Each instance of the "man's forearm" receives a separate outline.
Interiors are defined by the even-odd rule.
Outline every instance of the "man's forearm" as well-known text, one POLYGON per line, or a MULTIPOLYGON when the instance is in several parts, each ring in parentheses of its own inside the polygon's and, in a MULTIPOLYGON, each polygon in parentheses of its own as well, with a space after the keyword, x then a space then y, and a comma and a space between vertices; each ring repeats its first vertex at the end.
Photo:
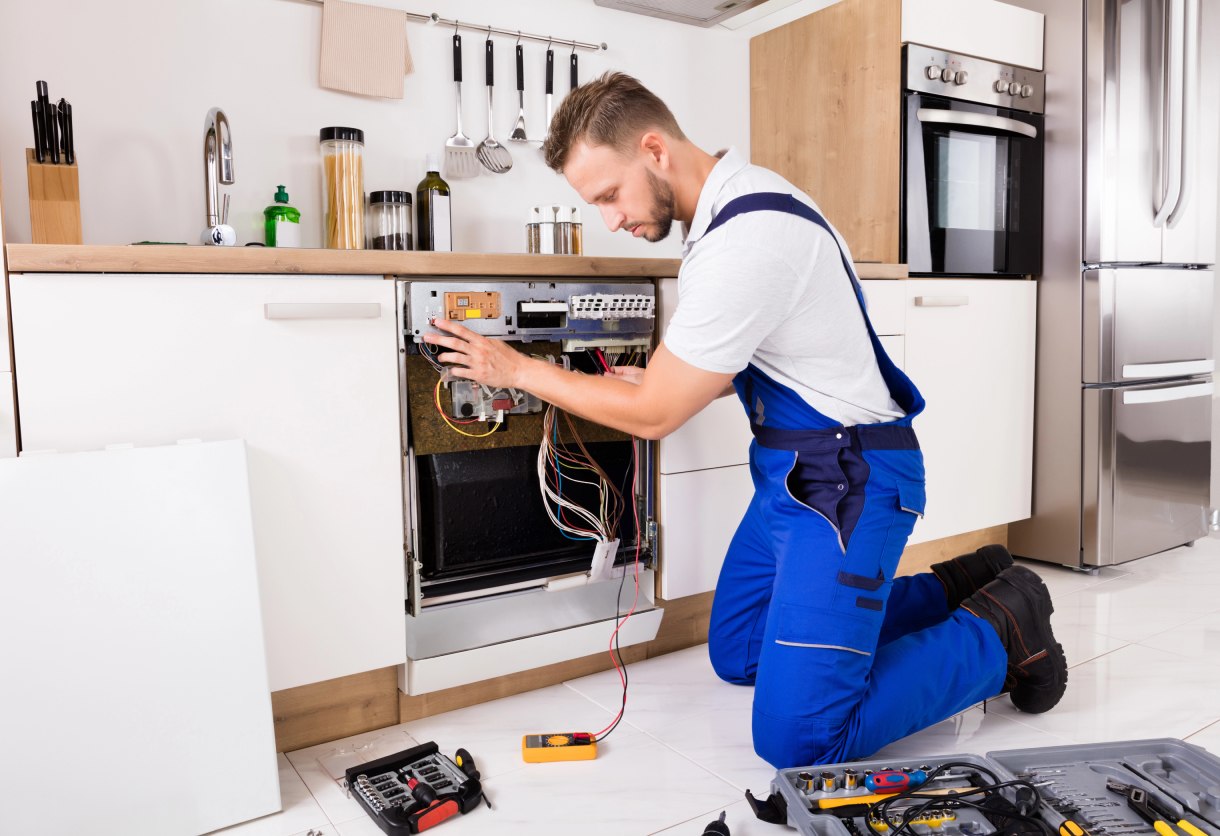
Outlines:
POLYGON ((573 372, 543 361, 532 360, 521 369, 518 387, 572 414, 641 438, 658 439, 679 426, 682 420, 666 414, 663 405, 650 403, 649 393, 640 385, 622 380, 573 372))

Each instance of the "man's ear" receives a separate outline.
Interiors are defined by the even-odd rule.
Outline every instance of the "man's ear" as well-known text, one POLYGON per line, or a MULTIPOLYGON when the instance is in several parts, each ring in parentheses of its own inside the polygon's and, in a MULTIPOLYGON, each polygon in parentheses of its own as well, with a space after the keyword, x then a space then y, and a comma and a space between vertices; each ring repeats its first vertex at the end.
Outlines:
POLYGON ((667 171, 671 163, 668 146, 669 138, 657 131, 647 131, 641 137, 639 143, 640 150, 651 164, 650 167, 662 171, 667 171))

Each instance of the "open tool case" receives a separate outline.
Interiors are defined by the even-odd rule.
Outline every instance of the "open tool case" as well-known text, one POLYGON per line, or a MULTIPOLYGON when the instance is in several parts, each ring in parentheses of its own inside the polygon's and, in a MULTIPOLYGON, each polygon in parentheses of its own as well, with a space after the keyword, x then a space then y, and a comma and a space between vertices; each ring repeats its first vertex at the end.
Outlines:
POLYGON ((474 760, 465 749, 458 749, 453 760, 440 753, 436 742, 429 742, 413 748, 347 769, 345 774, 349 790, 382 831, 388 834, 416 834, 439 824, 456 815, 470 812, 485 800, 474 760))
POLYGON ((1054 836, 1220 836, 1220 758, 1176 738, 997 751, 983 756, 967 754, 908 760, 876 760, 778 770, 769 795, 765 802, 746 794, 759 819, 788 825, 809 836, 1054 836), (859 803, 878 796, 864 784, 895 772, 912 776, 919 785, 907 793, 882 796, 894 799, 877 804, 859 803), (1006 784, 994 791, 969 793, 968 789, 993 783, 1006 784))

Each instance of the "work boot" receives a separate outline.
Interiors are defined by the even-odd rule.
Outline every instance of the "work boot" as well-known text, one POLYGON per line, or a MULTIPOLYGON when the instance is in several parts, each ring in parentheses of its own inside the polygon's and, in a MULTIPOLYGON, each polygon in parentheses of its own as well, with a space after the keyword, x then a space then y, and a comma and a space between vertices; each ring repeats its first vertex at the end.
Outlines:
POLYGON ((945 588, 949 612, 953 611, 966 599, 992 580, 1004 570, 1013 565, 1012 557, 1004 546, 996 544, 982 546, 977 551, 959 556, 951 560, 933 564, 931 570, 941 582, 945 588))
POLYGON ((997 632, 1007 652, 1008 661, 1005 689, 1016 709, 1029 713, 1042 713, 1055 706, 1065 692, 1068 675, 1066 659, 1062 648, 1053 635, 1050 620, 1053 608, 1049 592, 1038 575, 1025 567, 1011 566, 963 602, 961 608, 987 621, 997 632))

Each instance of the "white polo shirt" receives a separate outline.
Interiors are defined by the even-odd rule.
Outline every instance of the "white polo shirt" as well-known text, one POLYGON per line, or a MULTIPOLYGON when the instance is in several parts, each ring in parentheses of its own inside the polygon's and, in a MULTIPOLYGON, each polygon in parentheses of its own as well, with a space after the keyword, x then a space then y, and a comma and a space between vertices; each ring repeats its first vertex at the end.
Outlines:
MULTIPOLYGON (((789 387, 818 412, 844 425, 886 422, 905 415, 893 400, 879 370, 852 283, 844 268, 835 238, 811 221, 787 213, 755 212, 740 215, 702 239, 712 219, 731 199, 756 192, 786 192, 817 210, 811 199, 773 171, 749 164, 735 149, 728 150, 716 164, 703 187, 686 239, 683 261, 678 277, 679 300, 663 341, 676 357, 698 368, 718 373, 737 373, 752 363, 775 381, 789 387)), ((837 240, 850 261, 845 242, 837 240)))

